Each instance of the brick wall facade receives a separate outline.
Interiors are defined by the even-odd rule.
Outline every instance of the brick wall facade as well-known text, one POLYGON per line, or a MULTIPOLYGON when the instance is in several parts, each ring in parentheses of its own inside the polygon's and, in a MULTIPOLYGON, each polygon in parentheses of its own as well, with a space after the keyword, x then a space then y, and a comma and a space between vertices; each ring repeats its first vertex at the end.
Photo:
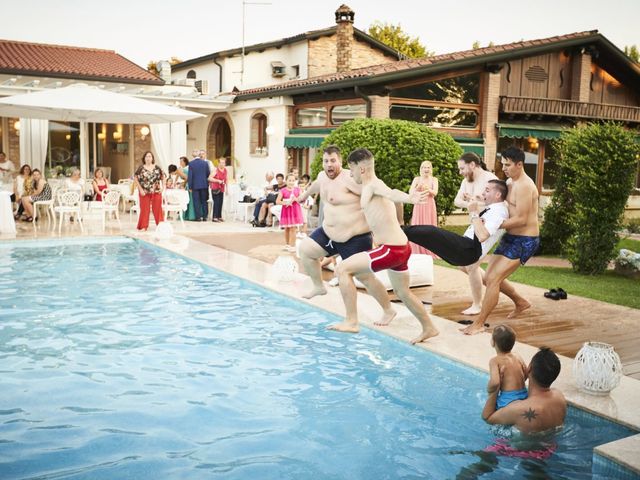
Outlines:
POLYGON ((387 96, 373 96, 373 95, 369 97, 371 101, 371 118, 384 119, 389 119, 390 98, 387 96))
POLYGON ((589 102, 591 74, 591 55, 587 53, 581 53, 577 52, 572 59, 571 99, 582 102, 589 102))
POLYGON ((142 162, 142 157, 145 152, 151 150, 151 133, 142 140, 142 135, 140 131, 142 127, 147 125, 134 125, 133 132, 133 156, 134 172, 142 162))
POLYGON ((501 84, 501 77, 500 73, 496 73, 484 72, 482 81, 483 89, 481 96, 483 102, 481 112, 481 129, 484 139, 484 160, 489 170, 495 170, 495 163, 497 150, 498 136, 498 132, 496 127, 499 117, 500 92, 501 84))
POLYGON ((19 119, 9 118, 8 121, 9 130, 8 135, 8 145, 3 147, 8 159, 12 161, 17 170, 19 169, 21 164, 20 151, 20 141, 18 133, 15 129, 14 124, 19 119))

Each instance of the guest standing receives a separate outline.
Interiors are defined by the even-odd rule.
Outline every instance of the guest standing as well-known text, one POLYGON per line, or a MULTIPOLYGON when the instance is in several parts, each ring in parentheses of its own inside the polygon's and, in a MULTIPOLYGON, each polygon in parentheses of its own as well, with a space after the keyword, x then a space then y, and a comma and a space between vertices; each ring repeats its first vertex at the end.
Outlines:
POLYGON ((222 156, 218 161, 218 165, 210 179, 209 185, 210 185, 213 203, 212 222, 222 222, 222 208, 227 180, 226 159, 222 156))
POLYGON ((140 211, 137 227, 138 230, 147 230, 149 223, 150 210, 152 210, 156 225, 163 221, 162 202, 162 196, 163 184, 165 176, 159 166, 155 165, 155 157, 150 151, 146 151, 142 158, 142 164, 137 170, 134 175, 134 182, 139 191, 140 211))
POLYGON ((279 190, 278 196, 276 202, 277 205, 282 205, 282 209, 280 219, 280 225, 285 229, 285 249, 292 252, 295 251, 295 233, 298 227, 302 226, 304 222, 302 211, 298 198, 302 193, 300 187, 296 186, 296 176, 290 173, 287 177, 286 186, 279 190))
MULTIPOLYGON (((438 193, 438 179, 433 176, 433 168, 431 161, 422 161, 420 168, 420 176, 414 178, 410 187, 409 194, 416 192, 427 192, 427 199, 414 205, 411 221, 411 225, 430 225, 437 226, 438 222, 435 198, 438 193)), ((417 254, 428 254, 436 257, 436 255, 423 247, 414 243, 410 243, 412 253, 417 254)))
POLYGON ((205 159, 198 156, 189 163, 187 184, 189 185, 189 190, 192 194, 196 221, 205 221, 208 215, 208 207, 207 203, 209 190, 208 179, 211 173, 209 165, 205 159))
POLYGON ((97 168, 94 174, 94 178, 92 184, 94 195, 94 201, 103 201, 103 196, 109 185, 108 182, 104 176, 104 172, 99 168, 97 168))
POLYGON ((184 214, 184 219, 192 221, 196 219, 193 199, 193 195, 188 184, 189 159, 185 156, 180 156, 180 167, 176 173, 183 179, 185 183, 184 187, 189 193, 189 201, 187 210, 184 214))

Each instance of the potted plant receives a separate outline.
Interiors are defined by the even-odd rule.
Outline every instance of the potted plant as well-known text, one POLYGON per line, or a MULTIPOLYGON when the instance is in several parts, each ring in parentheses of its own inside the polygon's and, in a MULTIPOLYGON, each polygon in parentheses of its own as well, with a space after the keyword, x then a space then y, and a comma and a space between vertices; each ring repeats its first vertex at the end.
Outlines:
POLYGON ((615 260, 615 271, 620 274, 636 279, 640 279, 640 254, 626 249, 620 249, 618 256, 615 260))

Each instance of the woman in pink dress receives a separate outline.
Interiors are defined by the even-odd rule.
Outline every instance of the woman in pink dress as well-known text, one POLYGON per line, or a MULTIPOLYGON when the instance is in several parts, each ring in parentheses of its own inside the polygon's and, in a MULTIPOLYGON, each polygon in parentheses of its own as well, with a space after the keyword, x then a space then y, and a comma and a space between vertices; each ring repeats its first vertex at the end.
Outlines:
POLYGON ((276 202, 277 205, 282 205, 280 224, 285 230, 285 249, 289 251, 295 251, 295 246, 296 230, 304 224, 304 219, 301 205, 297 201, 302 192, 300 188, 296 186, 296 176, 293 174, 288 174, 286 180, 286 186, 280 189, 276 202))
MULTIPOLYGON (((417 191, 424 191, 428 192, 428 196, 425 201, 414 205, 411 221, 411 225, 429 225, 438 226, 438 219, 435 198, 438 193, 438 179, 432 175, 432 165, 430 161, 422 161, 420 168, 420 176, 414 178, 410 187, 410 193, 417 191)), ((428 254, 437 259, 437 256, 425 248, 411 242, 411 252, 417 254, 428 254)))

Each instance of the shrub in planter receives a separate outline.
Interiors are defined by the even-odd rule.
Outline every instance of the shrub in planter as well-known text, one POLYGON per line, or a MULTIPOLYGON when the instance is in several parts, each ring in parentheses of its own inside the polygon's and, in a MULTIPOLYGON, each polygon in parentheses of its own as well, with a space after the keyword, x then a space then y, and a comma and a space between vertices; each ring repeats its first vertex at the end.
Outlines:
POLYGON ((640 279, 640 254, 626 249, 620 249, 618 256, 615 260, 615 271, 620 274, 634 278, 640 279))
MULTIPOLYGON (((450 214, 454 208, 453 202, 459 186, 460 180, 457 165, 457 160, 463 152, 461 148, 450 135, 438 132, 419 123, 399 120, 366 118, 347 122, 330 134, 323 142, 311 166, 312 177, 315 178, 322 169, 322 149, 329 145, 336 145, 341 149, 344 162, 342 166, 347 167, 346 160, 350 152, 358 148, 368 148, 373 154, 376 161, 376 175, 392 188, 407 192, 414 177, 418 175, 421 162, 427 159, 433 163, 433 175, 439 179, 439 191, 436 201, 439 216, 450 214)), ((405 205, 405 221, 410 218, 412 205, 405 205)))

